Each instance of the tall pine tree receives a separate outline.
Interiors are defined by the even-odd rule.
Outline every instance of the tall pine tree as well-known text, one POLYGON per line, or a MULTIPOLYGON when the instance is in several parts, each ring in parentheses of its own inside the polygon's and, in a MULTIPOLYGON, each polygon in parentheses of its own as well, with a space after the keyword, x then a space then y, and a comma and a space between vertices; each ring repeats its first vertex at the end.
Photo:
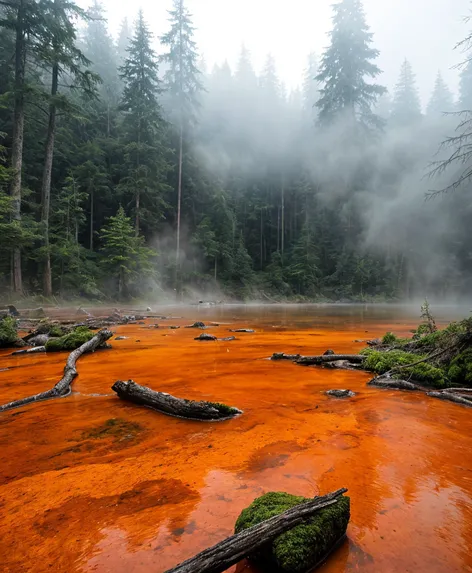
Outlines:
POLYGON ((392 125, 403 127, 413 125, 420 120, 422 116, 421 109, 421 105, 416 85, 415 75, 411 65, 406 58, 401 66, 400 77, 395 87, 392 111, 392 125))
POLYGON ((135 232, 138 237, 140 232, 141 224, 145 223, 148 231, 150 222, 154 223, 160 219, 162 212, 162 196, 166 189, 165 180, 168 167, 165 134, 165 124, 158 98, 161 92, 156 55, 151 46, 152 36, 147 27, 142 10, 140 9, 134 33, 127 50, 127 57, 120 71, 124 86, 120 109, 124 112, 123 127, 124 153, 125 159, 124 172, 120 182, 120 188, 126 197, 130 197, 134 206, 135 232))
POLYGON ((433 91, 427 107, 427 113, 432 116, 436 116, 453 111, 454 103, 453 95, 443 78, 441 72, 438 72, 433 91))
POLYGON ((177 229, 176 252, 176 269, 179 273, 180 255, 181 214, 182 196, 182 181, 184 157, 184 139, 189 136, 189 131, 195 123, 199 104, 199 94, 203 88, 197 63, 198 55, 194 38, 194 29, 191 16, 184 4, 184 0, 174 0, 173 7, 169 14, 170 29, 161 39, 162 44, 167 48, 167 52, 161 57, 168 67, 164 77, 165 87, 171 99, 170 110, 172 119, 178 130, 178 168, 177 191, 177 229))
POLYGON ((380 96, 385 92, 385 88, 375 83, 369 83, 367 79, 375 79, 381 72, 374 62, 380 53, 371 47, 373 36, 367 24, 361 0, 341 0, 334 5, 333 28, 330 34, 331 44, 323 55, 316 80, 323 84, 320 93, 320 98, 316 104, 319 110, 319 120, 322 125, 329 125, 338 117, 368 127, 381 125, 379 119, 372 111, 372 107, 380 96))

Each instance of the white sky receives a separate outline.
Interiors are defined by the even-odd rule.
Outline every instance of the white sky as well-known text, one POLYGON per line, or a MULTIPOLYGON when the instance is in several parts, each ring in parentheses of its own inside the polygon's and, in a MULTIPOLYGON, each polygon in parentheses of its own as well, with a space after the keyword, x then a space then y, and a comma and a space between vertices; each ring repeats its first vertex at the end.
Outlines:
MULTIPOLYGON (((268 51, 275 56, 280 76, 290 88, 298 86, 309 51, 321 52, 327 44, 326 34, 331 26, 331 0, 187 0, 187 4, 194 17, 197 43, 209 66, 227 59, 233 67, 243 42, 251 50, 256 69, 260 68, 268 51)), ((367 19, 373 33, 375 46, 381 51, 378 63, 384 72, 382 82, 390 88, 395 84, 401 63, 406 56, 414 67, 423 101, 429 97, 438 69, 440 69, 452 89, 457 90, 457 70, 450 69, 461 60, 461 54, 453 49, 455 44, 466 35, 468 26, 462 21, 471 6, 470 0, 364 0, 367 19)), ((107 10, 111 29, 115 34, 123 17, 127 16, 134 20, 137 10, 142 7, 151 29, 157 37, 167 29, 167 12, 173 0, 140 0, 133 2, 126 0, 103 0, 107 10)), ((88 7, 90 0, 79 0, 81 5, 88 7)))

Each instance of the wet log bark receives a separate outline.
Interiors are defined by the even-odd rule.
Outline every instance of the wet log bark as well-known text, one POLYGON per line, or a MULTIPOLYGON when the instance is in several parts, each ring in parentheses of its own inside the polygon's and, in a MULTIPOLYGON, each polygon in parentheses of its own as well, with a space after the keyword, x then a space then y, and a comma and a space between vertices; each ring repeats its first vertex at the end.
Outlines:
POLYGON ((127 382, 121 381, 116 381, 112 388, 117 394, 119 398, 141 405, 146 406, 168 415, 194 420, 207 421, 214 421, 228 419, 234 417, 242 412, 236 408, 230 407, 223 404, 202 401, 198 402, 178 398, 166 393, 158 392, 146 387, 140 385, 131 380, 127 382))
POLYGON ((28 349, 27 349, 15 351, 11 354, 12 356, 17 355, 29 354, 38 353, 42 353, 46 352, 46 347, 44 346, 39 346, 28 349))
POLYGON ((467 398, 451 392, 444 390, 446 391, 434 392, 427 392, 427 395, 431 397, 437 398, 442 400, 449 401, 465 406, 472 407, 472 399, 467 398))
POLYGON ((338 498, 348 490, 344 488, 337 491, 296 506, 279 515, 273 517, 238 534, 231 536, 213 547, 203 551, 196 556, 167 571, 166 573, 221 573, 250 554, 255 552, 265 545, 283 533, 299 525, 319 511, 336 503, 338 498))
POLYGON ((381 376, 376 378, 375 378, 368 382, 368 386, 375 386, 380 388, 391 389, 396 389, 414 391, 421 391, 425 389, 418 385, 408 381, 396 379, 394 379, 388 376, 381 376))
POLYGON ((293 355, 282 353, 274 353, 271 358, 272 361, 295 361, 300 359, 303 357, 299 354, 295 355, 293 355))
POLYGON ((83 354, 94 351, 114 335, 108 330, 102 330, 89 341, 85 343, 77 349, 69 354, 64 370, 64 376, 53 388, 44 392, 5 404, 0 406, 0 412, 27 405, 31 403, 66 396, 71 392, 70 388, 74 379, 78 374, 76 368, 76 362, 83 354))
POLYGON ((321 365, 334 362, 340 361, 344 361, 349 362, 355 364, 361 364, 365 361, 365 356, 361 355, 340 355, 335 354, 331 355, 311 356, 303 356, 296 360, 296 364, 308 366, 311 365, 321 365))

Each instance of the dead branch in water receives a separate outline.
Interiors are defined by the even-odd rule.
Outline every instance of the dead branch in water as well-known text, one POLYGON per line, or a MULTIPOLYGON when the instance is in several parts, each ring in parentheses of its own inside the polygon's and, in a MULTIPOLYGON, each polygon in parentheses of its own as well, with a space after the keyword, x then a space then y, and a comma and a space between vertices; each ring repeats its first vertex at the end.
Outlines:
POLYGON ((230 407, 223 404, 202 401, 200 402, 181 399, 173 396, 169 394, 155 391, 147 387, 141 386, 131 380, 127 382, 121 381, 116 381, 112 388, 121 399, 130 401, 137 404, 146 406, 166 414, 178 417, 195 420, 206 421, 212 421, 228 419, 242 413, 236 408, 230 407))
POLYGON ((458 393, 449 392, 446 388, 446 390, 438 392, 427 392, 428 396, 451 402, 470 407, 472 407, 472 399, 467 398, 457 394, 458 393))
POLYGON ((320 510, 337 503, 337 499, 348 490, 344 488, 322 497, 317 497, 313 500, 296 506, 283 513, 245 530, 226 539, 211 548, 205 550, 194 557, 165 572, 167 573, 221 573, 240 561, 248 555, 255 552, 280 535, 302 523, 320 510))
POLYGON ((366 357, 362 355, 343 355, 329 354, 331 355, 311 356, 303 356, 296 360, 296 364, 307 366, 312 365, 320 365, 339 361, 343 361, 350 362, 356 364, 362 364, 366 357))
POLYGON ((70 387, 74 379, 78 374, 76 368, 76 362, 83 354, 94 351, 112 337, 112 332, 108 330, 102 330, 90 340, 69 354, 64 371, 64 377, 51 389, 41 393, 8 403, 4 405, 0 406, 0 412, 27 405, 32 403, 59 397, 64 397, 70 393, 70 387))

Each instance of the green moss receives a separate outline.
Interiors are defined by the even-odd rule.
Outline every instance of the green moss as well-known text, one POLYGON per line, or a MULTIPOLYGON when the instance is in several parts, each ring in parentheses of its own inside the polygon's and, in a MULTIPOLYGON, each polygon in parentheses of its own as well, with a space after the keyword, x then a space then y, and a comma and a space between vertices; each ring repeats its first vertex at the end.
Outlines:
POLYGON ((138 433, 143 432, 143 427, 136 423, 117 418, 106 420, 103 425, 102 425, 82 433, 81 439, 104 439, 110 437, 117 439, 134 439, 138 433))
MULTIPOLYGON (((390 371, 396 367, 415 363, 427 356, 405 352, 400 350, 394 350, 387 352, 382 352, 371 349, 367 349, 362 352, 366 357, 364 364, 365 369, 379 374, 383 374, 390 371)), ((406 377, 418 382, 423 382, 438 388, 442 388, 446 386, 447 382, 447 372, 442 368, 435 366, 428 362, 424 362, 408 368, 403 368, 398 373, 398 377, 406 377)), ((396 372, 393 372, 394 377, 396 372)))
MULTIPOLYGON (((272 572, 297 573, 306 572, 315 566, 333 547, 336 543, 346 532, 350 516, 350 497, 343 496, 336 504, 319 512, 305 523, 294 528, 275 539, 273 543, 251 558, 272 572)), ((249 507, 242 511, 236 523, 235 532, 237 533, 264 521, 308 500, 308 499, 284 493, 271 492, 255 500, 249 507)))
POLYGON ((397 336, 390 332, 387 332, 382 339, 382 344, 387 345, 392 345, 396 343, 397 341, 397 336))
POLYGON ((237 414, 240 412, 235 408, 231 407, 225 404, 219 403, 210 402, 206 402, 208 405, 216 409, 222 414, 226 416, 232 416, 237 414))
POLYGON ((94 334, 91 330, 83 326, 77 328, 72 332, 66 335, 48 340, 46 344, 46 352, 69 351, 77 349, 83 344, 93 338, 94 334))
POLYGON ((455 386, 457 385, 462 386, 472 386, 472 349, 467 349, 454 358, 451 362, 448 369, 448 376, 450 383, 455 386))
POLYGON ((16 342, 18 338, 17 329, 17 325, 16 321, 13 317, 7 316, 0 320, 0 347, 4 346, 8 346, 16 342))

